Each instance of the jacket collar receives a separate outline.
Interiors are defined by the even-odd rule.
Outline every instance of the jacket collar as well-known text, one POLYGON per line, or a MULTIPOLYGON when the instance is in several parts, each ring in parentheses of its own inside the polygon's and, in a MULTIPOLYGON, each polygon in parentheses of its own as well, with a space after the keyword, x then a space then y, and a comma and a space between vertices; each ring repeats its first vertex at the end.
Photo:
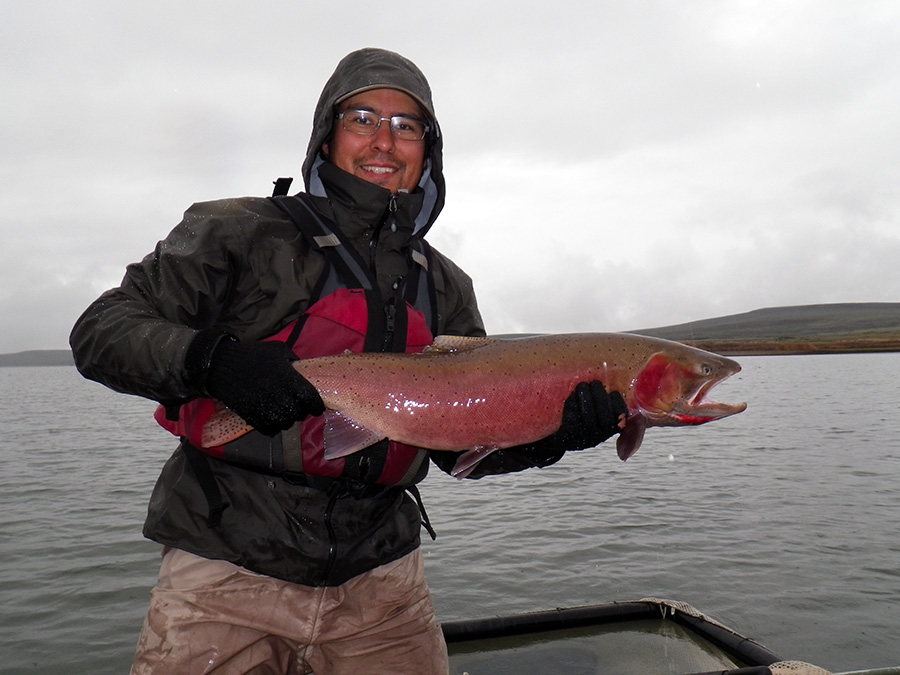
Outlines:
POLYGON ((310 193, 328 200, 317 200, 323 213, 337 224, 348 237, 355 238, 361 236, 370 236, 375 229, 384 222, 391 208, 395 209, 393 219, 403 239, 409 239, 417 232, 416 219, 422 210, 426 201, 425 193, 418 189, 413 193, 398 193, 394 195, 390 191, 345 172, 329 162, 324 161, 316 168, 320 187, 320 194, 310 193))

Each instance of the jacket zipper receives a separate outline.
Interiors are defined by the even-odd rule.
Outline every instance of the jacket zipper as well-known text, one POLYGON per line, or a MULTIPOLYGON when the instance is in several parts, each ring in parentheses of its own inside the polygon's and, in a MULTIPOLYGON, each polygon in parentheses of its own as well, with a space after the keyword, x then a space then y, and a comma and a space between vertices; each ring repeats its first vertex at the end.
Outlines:
POLYGON ((377 247, 381 232, 388 221, 398 209, 396 194, 392 193, 386 210, 381 220, 374 230, 372 237, 370 241, 369 256, 370 269, 374 276, 376 273, 376 259, 377 247))
MULTIPOLYGON (((377 246, 380 238, 380 234, 384 227, 393 216, 398 209, 397 200, 397 194, 391 193, 386 212, 374 232, 370 244, 370 269, 375 280, 377 289, 377 269, 376 262, 377 246)), ((384 305, 385 319, 385 331, 382 346, 382 351, 387 352, 391 351, 394 339, 396 309, 395 304, 392 300, 388 300, 384 305)))

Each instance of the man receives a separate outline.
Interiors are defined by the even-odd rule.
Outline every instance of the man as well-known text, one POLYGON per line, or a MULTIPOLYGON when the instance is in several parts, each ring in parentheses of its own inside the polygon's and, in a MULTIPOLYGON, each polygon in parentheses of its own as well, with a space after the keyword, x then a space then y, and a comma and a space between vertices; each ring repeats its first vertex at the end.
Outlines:
MULTIPOLYGON (((179 447, 164 467, 150 501, 144 534, 164 546, 161 568, 132 672, 201 672, 444 673, 448 658, 423 575, 419 538, 424 516, 415 486, 426 474, 429 458, 449 472, 456 453, 439 453, 385 441, 338 461, 322 457, 322 403, 315 389, 290 366, 291 360, 346 351, 420 351, 436 334, 485 335, 469 277, 423 240, 443 206, 442 139, 426 79, 412 62, 388 50, 364 49, 344 57, 322 92, 302 173, 308 192, 292 197, 232 199, 192 205, 181 223, 142 262, 130 265, 121 285, 105 293, 81 315, 70 339, 80 372, 114 389, 162 402, 156 419, 182 438, 179 447), (257 430, 222 447, 198 450, 197 430, 211 410, 211 398, 224 402, 257 430)), ((614 434, 625 404, 597 383, 582 383, 568 400, 559 432, 532 445, 495 452, 475 468, 472 478, 552 464, 568 450, 594 446, 614 434)))

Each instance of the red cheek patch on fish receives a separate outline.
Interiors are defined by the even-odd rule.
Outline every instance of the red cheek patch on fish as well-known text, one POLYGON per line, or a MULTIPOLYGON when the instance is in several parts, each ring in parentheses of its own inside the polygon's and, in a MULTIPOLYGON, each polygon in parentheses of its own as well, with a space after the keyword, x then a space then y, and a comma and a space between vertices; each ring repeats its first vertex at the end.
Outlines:
POLYGON ((633 391, 633 398, 638 408, 646 410, 667 410, 670 406, 669 401, 676 397, 683 369, 676 363, 672 362, 665 354, 657 353, 651 357, 636 378, 633 391), (671 396, 675 392, 675 397, 671 396))

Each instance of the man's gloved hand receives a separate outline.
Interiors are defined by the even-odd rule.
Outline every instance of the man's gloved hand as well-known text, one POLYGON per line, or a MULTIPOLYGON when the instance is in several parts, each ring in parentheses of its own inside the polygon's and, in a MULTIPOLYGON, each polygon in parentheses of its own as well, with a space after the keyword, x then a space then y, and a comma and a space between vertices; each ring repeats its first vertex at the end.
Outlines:
POLYGON ((221 401, 256 429, 267 435, 272 436, 310 415, 321 415, 324 411, 324 405, 316 389, 290 365, 297 358, 286 345, 278 341, 250 343, 242 343, 229 338, 220 341, 213 351, 206 374, 206 389, 211 396, 221 401))
POLYGON ((627 414, 627 406, 618 391, 607 394, 603 384, 599 381, 579 383, 572 394, 565 401, 561 426, 557 432, 534 444, 558 450, 579 450, 593 447, 606 440, 620 431, 620 417, 627 414))

